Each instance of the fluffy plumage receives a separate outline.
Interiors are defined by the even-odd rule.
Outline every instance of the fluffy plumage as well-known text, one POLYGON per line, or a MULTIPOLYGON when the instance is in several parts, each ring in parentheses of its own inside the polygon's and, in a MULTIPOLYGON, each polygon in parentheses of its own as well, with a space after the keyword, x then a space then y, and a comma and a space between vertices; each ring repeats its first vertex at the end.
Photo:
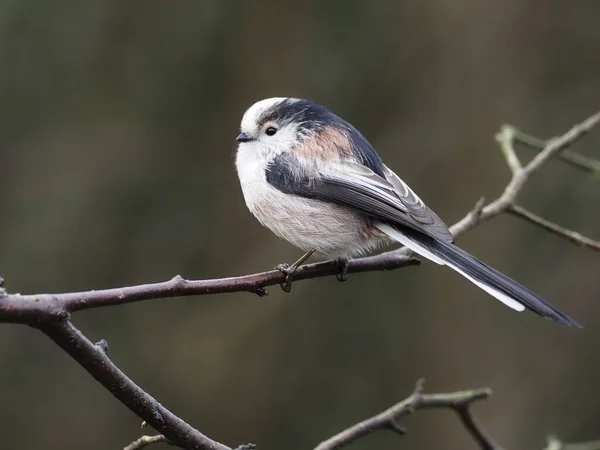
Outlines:
POLYGON ((455 246, 451 232, 443 221, 392 171, 387 167, 363 135, 353 126, 325 108, 308 100, 289 98, 272 98, 257 102, 248 109, 242 118, 236 166, 246 204, 261 224, 292 244, 306 251, 315 250, 328 258, 357 256, 395 240, 435 263, 448 266, 508 306, 519 311, 527 309, 567 326, 580 326, 575 321, 518 283, 455 246))

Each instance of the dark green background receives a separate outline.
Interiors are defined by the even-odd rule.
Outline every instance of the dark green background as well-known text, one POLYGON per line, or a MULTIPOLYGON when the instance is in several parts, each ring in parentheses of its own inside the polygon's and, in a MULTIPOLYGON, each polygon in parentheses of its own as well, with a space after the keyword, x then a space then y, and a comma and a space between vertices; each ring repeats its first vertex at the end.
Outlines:
MULTIPOLYGON (((251 273, 296 259, 300 252, 259 226, 244 204, 233 164, 239 120, 250 103, 269 96, 301 96, 321 102, 360 128, 382 156, 449 224, 461 218, 482 195, 493 200, 508 182, 509 172, 493 137, 504 121, 544 138, 559 134, 597 110, 600 104, 600 4, 596 1, 327 1, 143 1, 49 2, 23 0, 1 2, 0 15, 0 271, 10 292, 59 292, 110 287, 165 280, 178 273, 193 279, 251 273)), ((126 373, 168 407, 208 435, 231 446, 253 441, 263 449, 308 449, 340 429, 386 407, 410 393, 417 377, 426 376, 430 392, 490 385, 495 397, 474 408, 488 431, 507 448, 541 448, 549 431, 571 441, 600 438, 600 330, 600 256, 504 215, 461 238, 459 245, 527 285, 585 325, 585 330, 565 329, 528 313, 516 314, 454 273, 430 263, 394 272, 354 275, 343 285, 330 278, 297 283, 290 296, 273 287, 266 298, 243 294, 161 300, 78 313, 73 320, 92 340, 108 339, 111 357, 126 373)), ((0 326, 0 447, 8 449, 117 449, 138 436, 140 421, 40 333, 22 326, 0 326)), ((535 212, 595 238, 600 239, 600 182, 554 161, 532 179, 519 200, 535 212)), ((458 449, 475 447, 452 413, 426 411, 404 421, 411 431, 405 438, 383 432, 357 443, 353 449, 458 449)), ((600 130, 577 145, 579 152, 600 157, 600 130)), ((526 161, 533 153, 525 148, 520 154, 526 161)))

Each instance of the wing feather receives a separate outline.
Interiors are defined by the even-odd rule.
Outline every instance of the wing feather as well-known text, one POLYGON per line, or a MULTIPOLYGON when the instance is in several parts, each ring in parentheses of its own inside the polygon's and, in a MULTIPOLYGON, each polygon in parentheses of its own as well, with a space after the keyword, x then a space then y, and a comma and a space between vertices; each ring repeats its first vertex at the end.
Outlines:
POLYGON ((445 242, 453 242, 453 237, 445 223, 393 172, 384 165, 384 178, 364 165, 353 161, 339 161, 324 170, 321 166, 319 173, 311 176, 297 170, 304 165, 293 160, 294 156, 282 154, 267 169, 267 181, 280 190, 289 193, 347 206, 380 220, 403 224, 445 242))

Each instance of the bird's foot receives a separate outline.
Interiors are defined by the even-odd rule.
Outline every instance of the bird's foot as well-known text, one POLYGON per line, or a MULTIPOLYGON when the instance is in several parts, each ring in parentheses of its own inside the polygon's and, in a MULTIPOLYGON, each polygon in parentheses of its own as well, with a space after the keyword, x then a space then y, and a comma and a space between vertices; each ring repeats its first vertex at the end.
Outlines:
POLYGON ((275 268, 285 275, 285 282, 280 284, 282 290, 289 293, 291 291, 292 283, 292 276, 296 269, 286 263, 283 263, 276 266, 275 268))
POLYGON ((340 272, 336 275, 337 280, 341 282, 347 281, 348 265, 349 259, 347 258, 338 258, 336 261, 340 268, 340 272))
POLYGON ((304 255, 291 265, 284 263, 274 267, 281 272, 286 276, 284 283, 281 283, 280 286, 282 290, 288 293, 291 292, 292 282, 294 274, 297 270, 316 250, 310 250, 304 254, 304 255))

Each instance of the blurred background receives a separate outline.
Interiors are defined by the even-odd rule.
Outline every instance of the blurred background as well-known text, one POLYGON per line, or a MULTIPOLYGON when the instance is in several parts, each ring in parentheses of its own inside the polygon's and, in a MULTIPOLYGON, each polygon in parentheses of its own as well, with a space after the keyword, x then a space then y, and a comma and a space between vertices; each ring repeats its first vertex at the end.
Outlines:
MULTIPOLYGON (((239 121, 245 109, 257 100, 272 96, 300 96, 322 103, 358 127, 388 163, 449 223, 459 220, 481 196, 494 200, 509 180, 509 172, 493 136, 506 121, 544 139, 562 133, 597 110, 600 104, 600 4, 596 1, 371 1, 144 1, 48 2, 24 0, 1 2, 0 17, 0 269, 9 292, 35 293, 97 289, 166 280, 176 274, 195 279, 246 274, 296 260, 301 252, 263 229, 246 209, 233 165, 239 121)), ((212 438, 233 446, 252 441, 262 449, 304 449, 409 395, 418 377, 426 377, 429 392, 490 386, 495 396, 474 408, 481 423, 505 448, 543 448, 548 432, 573 442, 600 438, 600 304, 599 255, 577 247, 511 216, 502 216, 461 237, 460 245, 545 297, 584 325, 584 330, 566 329, 528 313, 516 314, 451 271, 430 263, 393 272, 352 275, 341 285, 333 277, 297 283, 289 295, 274 287, 264 299, 247 293, 160 300, 77 313, 73 321, 91 340, 108 339, 111 358, 134 380, 174 412, 212 438)), ((140 436, 139 420, 42 334, 24 326, 0 325, 0 440, 6 449, 115 449, 140 436)), ((600 239, 600 182, 559 162, 551 162, 529 182, 519 201, 541 216, 600 239)), ((425 411, 402 421, 410 429, 406 438, 382 431, 358 442, 352 448, 458 449, 475 447, 453 413, 425 411)), ((600 158, 599 129, 577 144, 576 151, 600 158)), ((534 153, 524 148, 519 155, 527 161, 534 153)))

